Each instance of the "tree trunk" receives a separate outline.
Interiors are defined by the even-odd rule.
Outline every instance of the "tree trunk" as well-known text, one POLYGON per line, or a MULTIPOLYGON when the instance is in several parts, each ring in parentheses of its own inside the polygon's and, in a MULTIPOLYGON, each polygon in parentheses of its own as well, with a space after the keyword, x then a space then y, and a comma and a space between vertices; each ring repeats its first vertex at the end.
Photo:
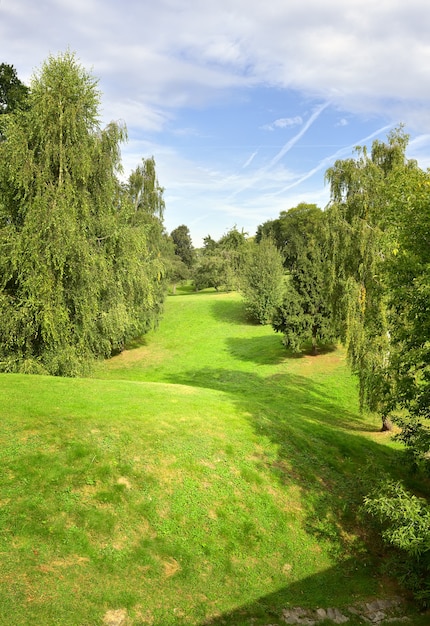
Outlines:
POLYGON ((316 331, 317 330, 313 329, 312 340, 312 354, 313 356, 317 356, 318 352, 318 345, 316 331))
POLYGON ((383 432, 392 431, 393 427, 393 425, 391 421, 388 416, 384 415, 382 417, 382 421, 381 432, 383 432))

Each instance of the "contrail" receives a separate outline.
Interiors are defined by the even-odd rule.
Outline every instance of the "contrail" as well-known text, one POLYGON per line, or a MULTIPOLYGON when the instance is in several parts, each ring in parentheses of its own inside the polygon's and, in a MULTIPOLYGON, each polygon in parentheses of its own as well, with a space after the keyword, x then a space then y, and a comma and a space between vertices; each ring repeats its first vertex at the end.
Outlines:
POLYGON ((309 118, 306 123, 296 135, 285 144, 275 157, 274 157, 266 168, 263 169, 266 170, 271 168, 289 151, 306 132, 309 128, 325 109, 329 106, 330 102, 326 102, 317 108, 309 118))
POLYGON ((228 198, 230 200, 246 189, 253 186, 257 182, 262 179, 265 174, 279 162, 282 158, 297 142, 301 138, 320 115, 330 104, 330 102, 326 102, 315 109, 310 117, 298 133, 284 145, 281 149, 272 159, 269 164, 257 171, 252 180, 245 184, 240 188, 234 191, 228 198))
POLYGON ((276 196, 281 194, 302 183, 324 167, 326 167, 342 155, 352 151, 357 145, 361 145, 380 134, 392 128, 395 124, 390 124, 383 127, 354 143, 339 150, 331 155, 326 157, 320 161, 318 165, 303 175, 295 181, 287 185, 278 191, 273 193, 272 196, 276 196))

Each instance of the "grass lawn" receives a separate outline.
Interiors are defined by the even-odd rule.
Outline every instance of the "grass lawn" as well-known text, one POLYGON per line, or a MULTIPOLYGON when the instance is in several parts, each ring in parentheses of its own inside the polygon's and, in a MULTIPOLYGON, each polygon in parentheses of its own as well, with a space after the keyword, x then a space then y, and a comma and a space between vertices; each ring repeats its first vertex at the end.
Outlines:
POLYGON ((124 353, 99 366, 91 379, 72 379, 0 374, 0 507, 0 623, 87 626, 109 624, 109 611, 123 611, 129 625, 281 624, 282 607, 345 607, 361 600, 385 597, 397 592, 392 582, 380 573, 380 545, 366 532, 357 508, 374 477, 398 474, 402 467, 402 450, 379 432, 377 418, 359 415, 355 382, 348 372, 342 350, 311 357, 291 358, 271 328, 247 324, 239 295, 205 292, 170 296, 160 328, 124 353))

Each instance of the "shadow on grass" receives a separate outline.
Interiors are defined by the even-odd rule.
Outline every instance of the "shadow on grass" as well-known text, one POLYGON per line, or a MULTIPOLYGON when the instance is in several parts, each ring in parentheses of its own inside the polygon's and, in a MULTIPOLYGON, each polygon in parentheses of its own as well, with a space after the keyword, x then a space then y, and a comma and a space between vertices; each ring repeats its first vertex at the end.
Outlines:
POLYGON ((277 334, 258 337, 244 338, 231 337, 226 339, 226 343, 231 354, 240 360, 253 362, 257 364, 269 365, 282 363, 288 359, 300 359, 309 356, 316 357, 331 354, 337 350, 337 346, 333 344, 322 345, 318 347, 317 354, 314 354, 312 346, 307 346, 300 352, 294 352, 286 348, 282 342, 282 335, 277 334))
POLYGON ((275 365, 281 363, 290 358, 294 358, 298 355, 290 354, 282 344, 281 336, 273 334, 259 337, 247 338, 238 338, 234 337, 226 339, 226 344, 231 355, 240 360, 251 362, 261 365, 275 365))
MULTIPOLYGON (((361 537, 370 537, 361 527, 359 511, 364 495, 370 491, 373 482, 380 477, 399 478, 403 462, 403 452, 377 443, 359 433, 371 428, 360 416, 349 409, 347 399, 332 397, 324 386, 299 375, 281 374, 263 378, 253 373, 206 368, 176 375, 171 382, 221 390, 229 394, 242 413, 246 415, 256 434, 271 441, 277 447, 275 456, 268 457, 263 454, 255 462, 275 477, 281 484, 297 486, 301 490, 306 531, 328 546, 334 559, 340 562, 339 568, 324 574, 307 584, 321 585, 322 590, 333 583, 330 578, 346 579, 344 559, 348 555, 357 561, 370 555, 375 545, 366 545, 361 537)), ((281 601, 283 592, 261 602, 281 601)), ((297 598, 297 590, 290 596, 297 598)), ((259 601, 251 610, 258 609, 259 601)), ((227 621, 228 625, 241 622, 227 621)))
POLYGON ((224 323, 254 326, 258 325, 252 322, 251 322, 247 316, 243 301, 241 300, 230 300, 220 299, 213 302, 211 308, 213 317, 217 320, 224 323))
MULTIPOLYGON (((362 594, 354 592, 354 587, 350 585, 349 580, 360 578, 365 585, 369 578, 366 561, 359 562, 354 558, 349 558, 331 568, 297 582, 289 584, 277 591, 261 597, 254 601, 237 608, 220 616, 202 622, 200 626, 267 626, 270 620, 270 626, 277 626, 285 623, 282 613, 284 609, 301 608, 315 611, 319 608, 337 608, 349 619, 348 623, 352 625, 365 623, 361 618, 348 611, 348 607, 362 609, 362 594)), ((368 600, 373 599, 376 595, 383 599, 384 593, 389 597, 395 597, 398 593, 395 587, 385 591, 381 589, 379 595, 376 583, 370 583, 368 600)), ((400 617, 415 613, 414 606, 406 601, 392 613, 400 617)), ((426 615, 419 616, 414 614, 414 624, 425 626, 426 615)), ((307 623, 304 618, 300 623, 307 623)))

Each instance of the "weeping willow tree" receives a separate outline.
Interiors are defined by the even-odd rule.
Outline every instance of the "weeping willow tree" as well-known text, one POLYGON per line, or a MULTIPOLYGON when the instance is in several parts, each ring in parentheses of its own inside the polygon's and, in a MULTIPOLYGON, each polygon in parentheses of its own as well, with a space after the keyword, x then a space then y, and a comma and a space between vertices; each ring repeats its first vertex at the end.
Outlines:
POLYGON ((123 346, 126 339, 146 328, 147 312, 153 305, 162 270, 159 260, 149 259, 148 226, 134 223, 132 202, 119 183, 118 176, 121 170, 120 145, 126 138, 126 128, 113 122, 102 130, 99 117, 100 95, 96 80, 79 65, 71 52, 56 57, 50 57, 32 79, 27 110, 6 115, 6 140, 0 144, 0 368, 4 371, 44 372, 63 375, 77 375, 92 358, 106 357, 123 346))
POLYGON ((374 141, 370 154, 364 146, 356 148, 356 158, 337 161, 325 174, 331 186, 331 202, 327 212, 329 223, 330 274, 331 298, 339 334, 346 344, 352 368, 358 374, 361 404, 382 415, 382 430, 391 428, 389 416, 392 405, 393 378, 390 366, 393 348, 388 317, 389 292, 387 282, 387 271, 396 239, 396 216, 402 200, 400 192, 400 181, 410 179, 410 174, 417 169, 416 162, 406 160, 405 154, 408 138, 400 128, 389 134, 387 142, 374 141))

